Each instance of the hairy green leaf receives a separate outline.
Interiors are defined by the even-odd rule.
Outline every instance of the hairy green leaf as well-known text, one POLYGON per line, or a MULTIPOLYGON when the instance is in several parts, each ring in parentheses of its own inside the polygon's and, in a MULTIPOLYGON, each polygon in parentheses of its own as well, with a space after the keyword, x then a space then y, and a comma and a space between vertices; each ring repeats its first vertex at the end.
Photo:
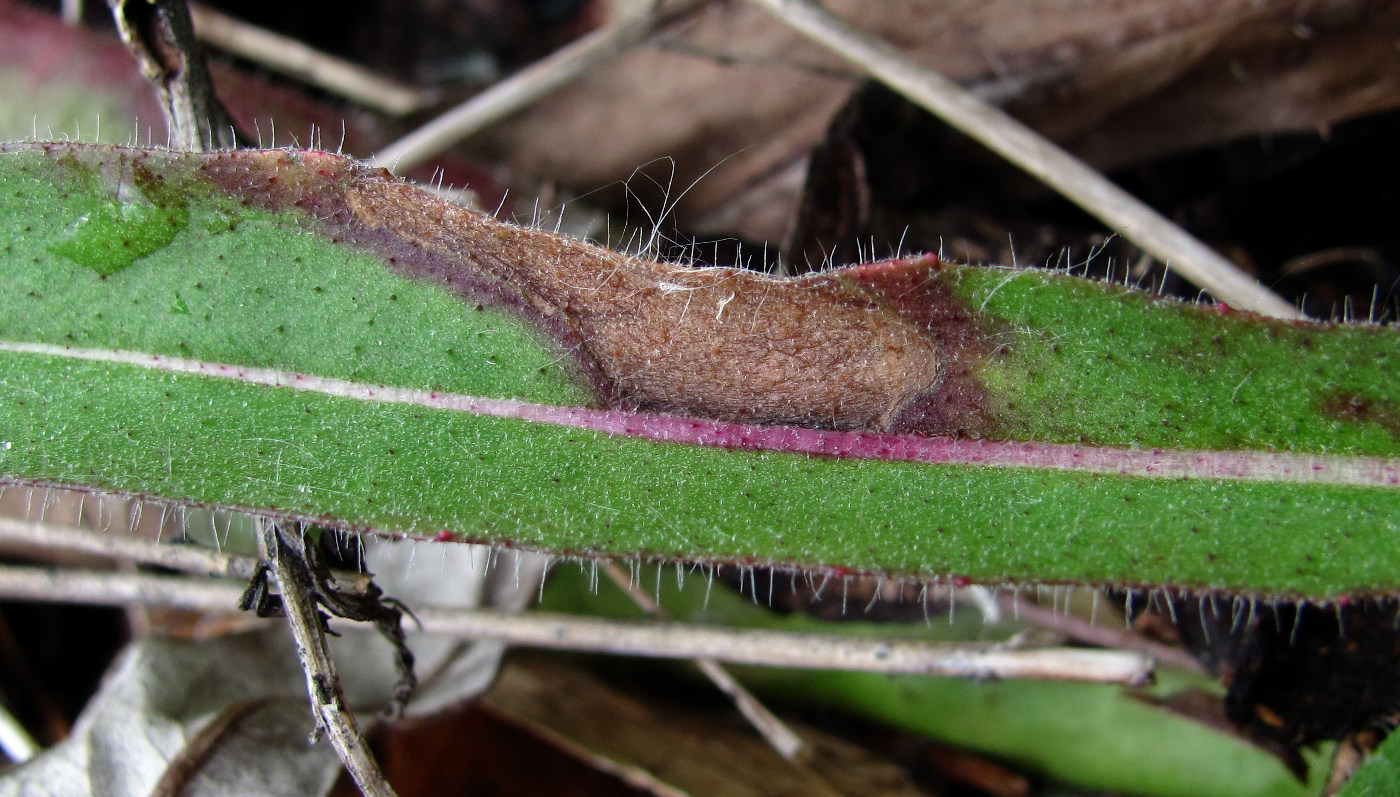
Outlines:
POLYGON ((1389 328, 1278 322, 1046 272, 960 267, 925 258, 869 264, 786 281, 749 272, 658 264, 474 214, 334 155, 283 151, 191 154, 71 145, 8 145, 0 151, 0 471, 10 483, 51 483, 220 506, 386 534, 505 543, 564 553, 748 562, 919 578, 1189 588, 1320 599, 1392 591, 1400 580, 1400 550, 1392 544, 1400 519, 1400 342, 1389 328))

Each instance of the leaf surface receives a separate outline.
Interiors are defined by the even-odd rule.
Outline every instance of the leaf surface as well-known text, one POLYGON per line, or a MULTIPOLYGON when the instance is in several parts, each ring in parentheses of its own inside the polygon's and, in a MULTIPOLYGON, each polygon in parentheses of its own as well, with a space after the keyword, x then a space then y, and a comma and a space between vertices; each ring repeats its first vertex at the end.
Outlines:
POLYGON ((919 578, 1195 588, 1317 599, 1394 590, 1400 563, 1393 541, 1400 512, 1400 342, 1389 328, 1278 322, 1046 272, 954 266, 923 258, 863 265, 785 281, 749 272, 654 263, 474 214, 333 154, 280 151, 191 154, 72 145, 17 144, 0 148, 0 472, 8 482, 57 484, 235 508, 377 533, 511 544, 561 553, 749 562, 919 578))
POLYGON ((1400 736, 1390 733, 1355 772, 1338 793, 1339 797, 1392 797, 1400 794, 1400 736))

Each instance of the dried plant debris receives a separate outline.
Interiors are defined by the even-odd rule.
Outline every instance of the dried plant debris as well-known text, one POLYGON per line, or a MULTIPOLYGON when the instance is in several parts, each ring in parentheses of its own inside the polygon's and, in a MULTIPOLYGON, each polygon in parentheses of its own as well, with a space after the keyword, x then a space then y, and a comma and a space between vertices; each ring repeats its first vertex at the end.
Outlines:
MULTIPOLYGON (((955 260, 1060 268, 1095 278, 1125 281, 1172 295, 1193 297, 1197 290, 1126 240, 1105 234, 1091 218, 948 127, 880 86, 868 86, 855 94, 812 156, 800 216, 786 250, 792 268, 801 269, 930 250, 955 260)), ((1325 138, 1305 133, 1236 140, 1123 167, 1109 176, 1229 255, 1240 265, 1316 317, 1389 321, 1400 307, 1400 243, 1389 220, 1397 210, 1395 193, 1384 179, 1396 157, 1390 147, 1400 116, 1392 112, 1336 125, 1325 138)))
MULTIPOLYGON (((997 102, 1099 168, 1113 169, 1188 149, 1262 135, 1312 131, 1396 107, 1400 93, 1389 69, 1400 12, 1385 4, 1355 0, 1261 4, 1228 0, 1188 9, 1175 2, 1091 3, 1068 15, 1060 2, 992 2, 951 7, 919 0, 874 5, 844 0, 825 5, 928 66, 997 102)), ((861 79, 839 62, 744 4, 718 4, 691 21, 485 134, 470 149, 509 164, 516 173, 543 176, 581 193, 626 180, 639 166, 672 157, 676 190, 697 183, 676 209, 683 229, 756 241, 781 242, 798 207, 802 163, 861 79), (745 203, 748 212, 730 212, 728 204, 745 203), (610 121, 606 136, 597 128, 600 118, 610 121)), ((616 191, 613 209, 620 212, 624 191, 616 191)))

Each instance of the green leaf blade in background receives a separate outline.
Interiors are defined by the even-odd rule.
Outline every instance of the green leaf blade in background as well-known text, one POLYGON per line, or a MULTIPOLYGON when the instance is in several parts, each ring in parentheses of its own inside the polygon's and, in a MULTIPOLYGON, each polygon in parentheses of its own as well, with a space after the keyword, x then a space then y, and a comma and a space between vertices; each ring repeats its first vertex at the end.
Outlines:
MULTIPOLYGON (((1211 677, 1160 667, 1154 684, 1140 687, 1019 680, 973 680, 853 672, 735 667, 736 675, 767 700, 836 712, 822 719, 842 726, 849 717, 863 717, 1003 761, 1053 780, 1097 791, 1158 797, 1279 797, 1317 794, 1326 770, 1324 752, 1304 751, 1310 766, 1309 783, 1299 782, 1277 757, 1238 736, 1179 715, 1161 705, 1220 690, 1211 677)), ((831 633, 834 624, 802 613, 778 614, 733 590, 711 588, 704 574, 673 574, 660 566, 636 569, 634 580, 673 616, 693 623, 799 632, 831 633)), ((952 642, 1007 640, 1025 629, 1006 612, 993 621, 971 604, 959 601, 955 611, 914 622, 866 621, 856 605, 836 627, 845 635, 952 642)), ((643 613, 616 583, 591 577, 582 567, 557 567, 541 597, 541 611, 640 619, 643 613)), ((833 579, 823 590, 828 600, 841 600, 842 586, 833 579)), ((778 578, 775 591, 787 593, 786 579, 778 578)))
MULTIPOLYGON (((1218 313, 1065 277, 910 262, 864 266, 832 277, 892 296, 881 322, 901 335, 946 333, 959 339, 938 350, 946 386, 911 400, 925 409, 965 388, 959 421, 986 422, 968 434, 1017 433, 1013 440, 1185 449, 1235 446, 1277 472, 1258 478, 1164 478, 1131 467, 1124 473, 1003 465, 901 462, 700 446, 687 420, 650 415, 683 442, 660 442, 551 423, 251 384, 247 380, 162 371, 113 350, 343 381, 576 408, 622 405, 608 391, 607 362, 576 355, 596 342, 579 332, 613 305, 585 302, 547 257, 578 257, 576 276, 595 266, 646 271, 647 265, 541 233, 494 225, 323 153, 227 153, 205 156, 73 146, 17 145, 0 152, 0 235, 4 288, 0 293, 1 474, 9 481, 59 484, 307 519, 356 530, 512 544, 560 553, 742 562, 936 579, 1184 588, 1319 599, 1393 591, 1400 581, 1399 490, 1382 478, 1325 485, 1285 479, 1270 450, 1394 457, 1395 335, 1391 330, 1284 324, 1218 313), (937 327, 897 294, 889 274, 948 289, 963 320, 937 327), (474 243, 444 225, 454 219, 483 229, 481 249, 449 249, 474 243), (364 205, 363 187, 404 205, 364 205), (427 252, 438 271, 397 262, 427 252), (89 230, 94 215, 133 223, 89 230), (1225 405, 1243 394, 1251 401, 1233 417, 1225 405), (122 262, 128 242, 143 254, 122 262)), ((696 322, 723 318, 729 298, 666 282, 658 294, 696 322)), ((672 268, 665 279, 728 275, 672 268)), ((1346 461, 1393 472, 1394 461, 1346 461)))

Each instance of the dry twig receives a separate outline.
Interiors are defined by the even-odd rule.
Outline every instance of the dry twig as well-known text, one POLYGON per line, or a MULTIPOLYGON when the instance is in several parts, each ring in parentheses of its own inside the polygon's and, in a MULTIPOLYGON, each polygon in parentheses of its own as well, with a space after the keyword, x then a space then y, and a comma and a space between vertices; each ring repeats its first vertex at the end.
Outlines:
POLYGON ((172 148, 193 151, 237 147, 238 137, 231 117, 216 96, 203 53, 197 42, 185 0, 108 0, 121 38, 135 57, 143 74, 156 91, 164 113, 172 148))
POLYGON ((4 706, 0 704, 0 749, 8 760, 16 765, 22 763, 37 755, 43 747, 38 743, 19 720, 4 706))
POLYGON ((1057 611, 1011 597, 1001 597, 998 605, 1021 621, 1059 632, 1074 640, 1099 646, 1121 650, 1137 650, 1159 662, 1193 672, 1206 673, 1205 667, 1198 660, 1183 649, 1154 641, 1132 631, 1095 624, 1088 620, 1070 614, 1066 611, 1057 611))
POLYGON ((865 34, 808 0, 749 0, 798 32, 850 62, 874 78, 1045 183, 1220 300, 1244 309, 1280 318, 1295 319, 1303 317, 1298 310, 1160 214, 1036 132, 885 43, 865 34))
POLYGON ((273 523, 264 523, 259 539, 262 553, 276 578, 281 597, 281 601, 306 678, 314 715, 357 786, 366 797, 394 797, 395 793, 385 779, 359 731, 353 712, 348 708, 325 637, 324 619, 313 597, 314 583, 302 550, 306 541, 298 534, 288 533, 273 523))
POLYGON ((215 551, 200 546, 164 544, 114 533, 97 533, 79 528, 0 517, 0 543, 8 543, 16 547, 81 553, 161 567, 178 571, 249 580, 257 573, 258 563, 254 558, 215 551))
POLYGON ((424 108, 436 100, 436 92, 423 91, 394 82, 358 65, 314 49, 300 41, 244 22, 202 5, 194 4, 190 8, 196 35, 205 43, 354 102, 392 116, 402 116, 424 108))
POLYGON ((569 83, 597 65, 647 39, 653 32, 704 6, 703 0, 677 0, 630 14, 616 22, 596 30, 499 82, 380 151, 370 162, 374 165, 400 172, 413 168, 491 124, 505 118, 569 83))
POLYGON ((1135 652, 1065 648, 1002 650, 993 645, 956 645, 906 640, 881 640, 753 629, 718 628, 679 623, 639 623, 530 613, 518 615, 492 611, 440 612, 424 609, 416 613, 425 631, 472 637, 498 638, 515 645, 629 655, 675 658, 708 658, 738 664, 809 669, 851 670, 980 678, 1033 678, 1137 684, 1150 677, 1152 659, 1135 652))
MULTIPOLYGON (((699 626, 680 623, 640 623, 537 613, 514 613, 485 610, 416 610, 421 632, 469 638, 495 638, 511 645, 626 655, 684 659, 709 658, 730 663, 810 669, 834 669, 986 678, 1029 677, 1094 682, 1139 683, 1151 675, 1152 659, 1136 652, 1074 649, 1002 650, 986 645, 958 645, 699 626)), ((197 578, 0 566, 0 598, 119 606, 134 603, 220 611, 236 606, 244 590, 235 583, 197 578)))
MULTIPOLYGON (((745 718, 784 759, 792 761, 804 755, 806 748, 805 741, 741 684, 718 662, 711 658, 695 659, 696 665, 714 685, 734 702, 736 707, 745 718)), ((631 597, 633 601, 655 619, 670 620, 669 613, 623 573, 615 561, 608 560, 603 566, 604 572, 631 597)))

